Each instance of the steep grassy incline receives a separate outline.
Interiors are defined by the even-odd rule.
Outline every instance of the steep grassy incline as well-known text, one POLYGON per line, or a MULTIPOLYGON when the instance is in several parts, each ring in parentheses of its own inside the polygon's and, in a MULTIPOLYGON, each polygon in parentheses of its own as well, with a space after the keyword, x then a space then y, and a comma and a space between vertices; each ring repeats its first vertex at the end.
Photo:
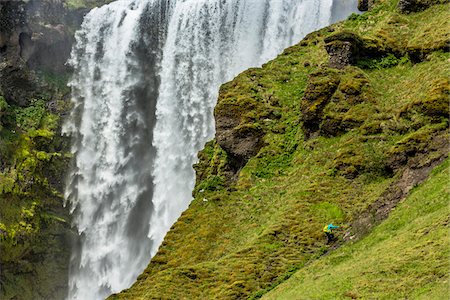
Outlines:
POLYGON ((311 34, 297 45, 287 49, 279 57, 260 68, 250 69, 222 86, 215 112, 217 135, 199 155, 199 163, 195 166, 197 178, 193 202, 171 229, 157 253, 145 271, 131 288, 110 298, 115 299, 232 299, 257 298, 331 249, 362 237, 385 218, 398 202, 404 200, 412 187, 425 179, 432 168, 441 163, 448 154, 448 99, 450 91, 448 64, 450 57, 446 46, 449 40, 449 5, 435 5, 422 12, 403 14, 397 10, 398 0, 381 1, 369 12, 311 34), (329 222, 341 224, 338 243, 328 246, 321 229, 329 222))
POLYGON ((449 230, 449 221, 448 208, 450 193, 448 182, 449 174, 449 161, 434 170, 430 179, 412 191, 410 196, 393 211, 389 218, 361 241, 347 245, 320 259, 298 272, 287 281, 262 298, 264 299, 362 299, 448 299, 449 278, 448 278, 450 247, 448 236, 449 230))

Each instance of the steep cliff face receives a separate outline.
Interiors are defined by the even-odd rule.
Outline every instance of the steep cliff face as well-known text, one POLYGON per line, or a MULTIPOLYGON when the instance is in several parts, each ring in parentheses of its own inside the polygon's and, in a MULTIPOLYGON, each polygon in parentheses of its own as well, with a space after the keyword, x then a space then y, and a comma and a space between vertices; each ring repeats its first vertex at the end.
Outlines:
POLYGON ((1 1, 0 6, 0 208, 0 299, 62 299, 66 297, 68 280, 67 276, 70 253, 70 219, 68 211, 63 205, 64 174, 69 165, 68 140, 60 135, 62 119, 70 108, 67 102, 68 89, 65 85, 70 70, 64 65, 69 56, 74 32, 80 24, 84 14, 90 9, 81 0, 77 8, 69 1, 1 1))
MULTIPOLYGON (((397 1, 371 1, 371 11, 362 15, 353 15, 347 20, 311 34, 297 45, 287 49, 279 57, 260 68, 248 70, 222 86, 215 111, 217 138, 206 145, 196 166, 197 182, 190 207, 171 228, 158 252, 145 271, 131 288, 110 299, 172 298, 177 299, 228 299, 257 298, 311 262, 322 259, 323 254, 359 239, 385 219, 400 201, 405 201, 412 187, 422 183, 434 167, 442 163, 448 155, 448 101, 450 90, 448 75, 448 4, 435 3, 419 12, 405 13, 397 1), (328 246, 321 230, 329 222, 341 224, 338 242, 328 246)), ((384 285, 384 291, 392 296, 400 291, 406 297, 416 294, 427 283, 396 285, 398 275, 393 274, 391 284, 384 285)), ((445 277, 441 268, 429 280, 442 283, 445 277)), ((420 278, 411 264, 405 272, 414 280, 420 278)), ((441 256, 436 264, 449 264, 441 256)), ((440 251, 437 244, 429 251, 440 251)), ((367 274, 359 274, 358 279, 363 280, 367 274)))

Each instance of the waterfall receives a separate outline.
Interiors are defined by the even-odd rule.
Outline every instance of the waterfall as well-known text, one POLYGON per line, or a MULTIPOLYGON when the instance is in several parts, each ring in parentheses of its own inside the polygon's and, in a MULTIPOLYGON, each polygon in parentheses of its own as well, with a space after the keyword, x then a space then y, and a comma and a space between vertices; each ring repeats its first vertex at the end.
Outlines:
POLYGON ((74 246, 69 277, 69 299, 100 299, 130 286, 156 252, 167 231, 189 204, 195 180, 192 166, 196 161, 196 154, 214 134, 213 110, 218 94, 219 86, 249 67, 258 66, 273 58, 285 48, 297 42, 308 33, 326 25, 351 7, 356 7, 355 0, 333 0, 340 3, 338 8, 331 0, 119 0, 103 7, 94 9, 86 16, 81 28, 76 34, 76 41, 69 64, 75 69, 71 84, 74 109, 63 130, 72 136, 73 165, 66 188, 65 197, 70 206, 79 236, 74 246))

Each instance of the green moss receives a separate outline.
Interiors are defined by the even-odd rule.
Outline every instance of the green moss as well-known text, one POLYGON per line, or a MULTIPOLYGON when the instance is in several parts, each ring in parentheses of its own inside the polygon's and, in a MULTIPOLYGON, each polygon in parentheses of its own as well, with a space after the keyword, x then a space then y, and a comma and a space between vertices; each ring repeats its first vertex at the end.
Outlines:
POLYGON ((45 104, 44 100, 34 100, 31 105, 25 108, 21 108, 17 107, 13 109, 12 113, 12 117, 15 118, 15 123, 18 128, 22 130, 36 129, 40 126, 42 119, 46 113, 45 104))
POLYGON ((1 283, 0 299, 34 299, 64 296, 68 268, 69 250, 65 236, 69 231, 69 224, 59 222, 68 219, 68 211, 61 206, 63 201, 60 188, 56 183, 60 181, 68 163, 60 149, 63 148, 62 139, 57 133, 61 125, 60 118, 48 110, 44 99, 32 100, 28 107, 17 107, 4 105, 1 114, 3 127, 0 133, 0 152, 2 163, 0 174, 0 246, 1 283))

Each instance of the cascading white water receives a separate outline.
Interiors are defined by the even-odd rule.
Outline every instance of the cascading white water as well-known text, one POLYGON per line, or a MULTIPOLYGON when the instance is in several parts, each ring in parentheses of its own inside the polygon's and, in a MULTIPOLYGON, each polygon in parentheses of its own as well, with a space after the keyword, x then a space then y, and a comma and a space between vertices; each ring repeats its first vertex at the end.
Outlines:
MULTIPOLYGON (((214 134, 213 110, 220 85, 247 68, 260 65, 301 39, 306 34, 329 23, 343 8, 336 9, 331 0, 122 0, 92 11, 86 17, 76 39, 70 63, 74 68, 74 76, 71 82, 75 107, 65 130, 73 136, 74 167, 65 193, 74 214, 74 222, 80 235, 75 248, 70 271, 69 299, 101 299, 130 285, 143 270, 157 250, 169 228, 189 204, 194 183, 194 172, 192 168, 197 153, 214 134)), ((343 6, 341 0, 335 0, 345 9, 356 6, 355 0, 347 0, 348 4, 343 6)))

